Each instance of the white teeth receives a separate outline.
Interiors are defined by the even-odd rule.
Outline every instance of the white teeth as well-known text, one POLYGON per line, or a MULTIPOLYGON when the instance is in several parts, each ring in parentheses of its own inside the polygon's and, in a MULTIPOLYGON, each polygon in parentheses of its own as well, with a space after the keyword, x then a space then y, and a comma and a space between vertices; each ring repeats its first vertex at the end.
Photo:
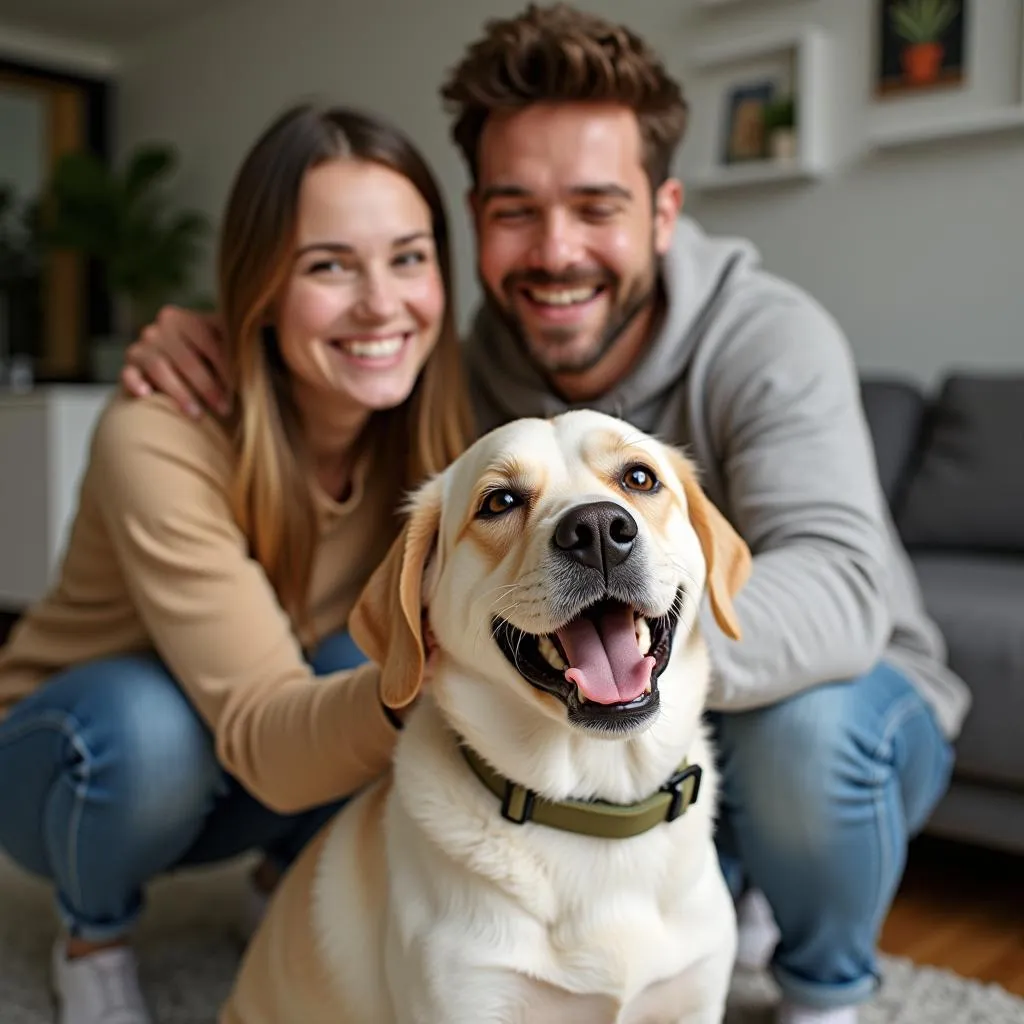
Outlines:
POLYGON ((536 302, 548 305, 565 306, 589 301, 599 290, 595 287, 557 290, 530 289, 527 294, 536 302))
POLYGON ((641 656, 646 656, 650 650, 651 644, 651 636, 649 624, 645 618, 641 617, 636 620, 635 626, 637 643, 641 656))
POLYGON ((370 340, 347 340, 342 342, 342 346, 346 352, 357 357, 383 359, 392 357, 400 351, 405 340, 404 335, 398 335, 394 337, 370 340))
POLYGON ((560 671, 565 671, 568 667, 557 648, 548 636, 541 636, 538 641, 538 647, 541 654, 552 667, 560 671))

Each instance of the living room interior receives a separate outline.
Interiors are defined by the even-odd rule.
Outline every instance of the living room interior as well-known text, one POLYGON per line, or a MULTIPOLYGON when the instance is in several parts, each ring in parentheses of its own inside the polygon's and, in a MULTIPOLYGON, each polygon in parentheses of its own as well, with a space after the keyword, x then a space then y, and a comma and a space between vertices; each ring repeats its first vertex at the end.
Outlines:
MULTIPOLYGON (((686 189, 686 210, 711 232, 751 238, 771 271, 804 287, 835 317, 851 343, 884 490, 956 669, 972 688, 975 704, 959 741, 953 784, 911 853, 899 895, 882 933, 893 994, 884 987, 866 1024, 1024 1020, 1024 506, 1024 202, 1024 0, 638 0, 628 7, 608 0, 580 0, 579 6, 624 21, 652 40, 685 87, 693 117, 676 169, 686 189)), ((124 348, 163 301, 212 307, 215 235, 223 201, 241 154, 276 113, 302 98, 330 98, 379 111, 411 133, 441 178, 454 228, 458 315, 464 324, 479 297, 465 196, 468 178, 449 136, 437 89, 444 72, 487 17, 518 12, 521 0, 291 0, 0 0, 0 481, 0 639, 56 573, 93 422, 116 383, 124 348), (153 197, 162 201, 149 224, 157 236, 177 239, 142 277, 123 272, 146 248, 109 230, 115 210, 153 197), (66 216, 42 234, 37 211, 58 201, 66 216)), ((161 1021, 189 1024, 211 1020, 233 955, 224 937, 239 874, 231 867, 161 882, 145 926, 144 980, 159 994, 161 1021)), ((46 950, 56 924, 41 888, 0 858, 0 1021, 20 1024, 50 1020, 45 984, 46 950)))

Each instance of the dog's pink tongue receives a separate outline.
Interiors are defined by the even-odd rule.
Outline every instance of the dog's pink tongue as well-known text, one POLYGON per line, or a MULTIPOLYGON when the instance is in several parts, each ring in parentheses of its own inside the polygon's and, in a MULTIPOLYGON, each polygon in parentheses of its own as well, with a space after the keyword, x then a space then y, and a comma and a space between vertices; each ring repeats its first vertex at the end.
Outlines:
POLYGON ((603 704, 626 703, 639 697, 650 684, 655 659, 651 656, 641 656, 636 640, 633 615, 629 608, 619 607, 602 614, 596 624, 585 616, 573 621, 557 633, 570 666, 564 677, 576 685, 587 700, 603 704))

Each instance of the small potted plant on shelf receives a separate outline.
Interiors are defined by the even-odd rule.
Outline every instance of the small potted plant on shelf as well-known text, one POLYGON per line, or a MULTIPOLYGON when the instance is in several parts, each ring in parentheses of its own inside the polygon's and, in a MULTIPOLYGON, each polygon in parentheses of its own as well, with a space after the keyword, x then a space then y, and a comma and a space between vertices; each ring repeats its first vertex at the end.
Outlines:
POLYGON ((899 0, 890 10, 890 17, 894 33, 906 42, 900 56, 904 73, 908 81, 917 86, 936 81, 940 72, 945 50, 942 38, 959 11, 959 0, 899 0))
POLYGON ((768 157, 774 160, 786 161, 795 159, 797 152, 797 129, 796 106, 794 97, 786 95, 769 101, 764 107, 764 130, 768 157))
POLYGON ((121 171, 90 152, 67 153, 58 162, 47 192, 45 238, 50 248, 76 251, 99 261, 113 302, 114 326, 112 337, 90 339, 94 380, 115 380, 124 349, 164 303, 175 300, 186 287, 210 225, 202 213, 192 210, 175 210, 161 186, 178 165, 177 153, 170 145, 143 144, 130 153, 121 171))

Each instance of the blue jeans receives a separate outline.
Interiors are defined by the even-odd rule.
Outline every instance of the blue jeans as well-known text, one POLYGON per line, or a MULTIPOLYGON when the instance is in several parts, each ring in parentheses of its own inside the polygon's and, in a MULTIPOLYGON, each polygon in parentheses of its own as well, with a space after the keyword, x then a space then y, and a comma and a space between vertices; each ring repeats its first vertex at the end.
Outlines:
MULTIPOLYGON (((181 867, 222 861, 257 848, 284 868, 344 801, 290 816, 273 813, 248 793, 218 763, 211 733, 165 667, 155 656, 132 655, 91 662, 61 673, 15 707, 0 726, 0 847, 25 870, 53 881, 60 916, 69 933, 95 942, 127 933, 142 912, 144 886, 157 876, 181 867)), ((365 659, 346 632, 326 638, 309 661, 317 675, 352 667, 365 659)))
POLYGON ((927 704, 901 673, 884 664, 857 680, 820 686, 771 707, 740 713, 710 715, 722 767, 722 805, 718 844, 723 868, 735 895, 746 884, 762 890, 772 908, 781 934, 770 968, 783 993, 795 1002, 823 1008, 855 1004, 871 998, 877 987, 876 941, 903 872, 909 839, 922 828, 949 783, 954 753, 927 704))

